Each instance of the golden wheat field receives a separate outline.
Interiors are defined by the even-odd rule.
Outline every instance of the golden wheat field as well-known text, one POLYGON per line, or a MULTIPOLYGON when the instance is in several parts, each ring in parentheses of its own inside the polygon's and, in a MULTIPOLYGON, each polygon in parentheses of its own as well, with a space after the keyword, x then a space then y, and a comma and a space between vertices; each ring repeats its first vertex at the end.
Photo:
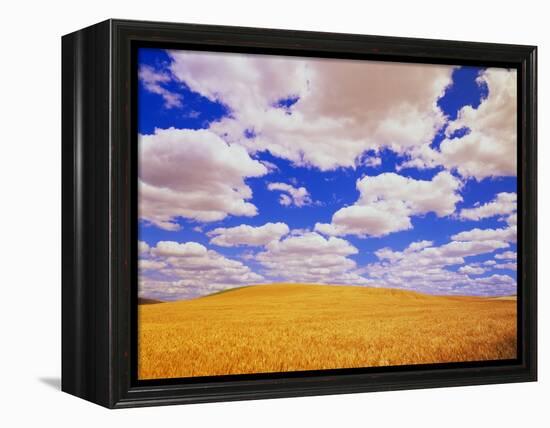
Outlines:
POLYGON ((516 299, 433 296, 400 290, 362 287, 280 283, 245 287, 186 301, 139 305, 138 372, 139 379, 148 379, 258 373, 451 362, 509 359, 516 357, 516 299))

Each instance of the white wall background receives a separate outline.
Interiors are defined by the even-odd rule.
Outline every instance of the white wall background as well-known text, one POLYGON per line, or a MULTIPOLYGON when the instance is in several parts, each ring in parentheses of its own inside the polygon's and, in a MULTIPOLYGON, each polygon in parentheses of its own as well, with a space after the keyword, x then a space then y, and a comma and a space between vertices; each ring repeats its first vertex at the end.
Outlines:
POLYGON ((549 159, 548 138, 550 58, 546 54, 550 41, 545 3, 541 1, 403 0, 311 2, 292 0, 250 1, 241 0, 155 1, 6 1, 0 4, 0 124, 0 264, 1 268, 0 298, 0 416, 3 426, 31 426, 38 424, 90 427, 123 424, 127 427, 178 425, 189 427, 228 426, 250 427, 337 426, 361 426, 482 427, 543 426, 548 417, 549 371, 545 363, 549 357, 550 340, 544 334, 549 321, 548 264, 543 262, 549 257, 548 224, 550 205, 545 185, 550 178, 544 162, 549 159), (387 35, 527 44, 539 45, 539 166, 540 317, 540 381, 536 383, 347 395, 109 411, 59 392, 60 359, 60 36, 109 17, 387 35))

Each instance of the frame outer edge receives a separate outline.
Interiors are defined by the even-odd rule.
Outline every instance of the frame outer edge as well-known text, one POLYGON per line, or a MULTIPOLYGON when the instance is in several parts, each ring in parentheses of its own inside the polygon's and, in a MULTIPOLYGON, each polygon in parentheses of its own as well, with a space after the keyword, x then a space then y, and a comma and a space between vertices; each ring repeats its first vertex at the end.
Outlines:
POLYGON ((76 181, 78 175, 77 146, 79 139, 76 132, 78 127, 78 113, 76 107, 78 103, 79 91, 77 87, 78 81, 76 76, 79 72, 78 44, 79 38, 75 33, 62 37, 62 198, 62 377, 61 390, 79 396, 83 395, 81 336, 81 311, 79 294, 81 285, 77 273, 78 269, 77 258, 75 253, 77 212, 76 207, 77 200, 76 181))
POLYGON ((110 307, 109 252, 109 148, 110 112, 109 95, 110 77, 108 71, 110 64, 108 22, 103 22, 73 33, 62 38, 62 284, 62 391, 107 407, 112 405, 110 390, 112 379, 110 371, 111 312, 110 307))
POLYGON ((528 302, 529 308, 529 324, 528 328, 530 357, 529 366, 530 381, 538 381, 538 262, 538 191, 537 176, 538 166, 537 161, 538 139, 538 49, 535 45, 530 51, 528 59, 527 88, 528 103, 527 109, 526 131, 531 134, 526 146, 527 153, 526 162, 529 171, 525 175, 529 180, 526 186, 527 200, 525 204, 526 210, 526 217, 525 222, 530 226, 530 233, 527 237, 525 253, 530 257, 529 272, 531 282, 530 287, 531 294, 528 302))
MULTIPOLYGON (((192 33, 195 43, 202 40, 213 43, 208 34, 216 34, 215 43, 231 46, 237 40, 242 44, 244 39, 252 36, 260 40, 249 45, 264 48, 272 45, 284 49, 291 49, 289 39, 306 37, 315 46, 325 36, 337 41, 328 51, 344 44, 352 49, 361 43, 366 46, 383 45, 390 55, 399 55, 412 44, 417 51, 406 55, 412 60, 424 54, 448 58, 457 57, 480 58, 484 50, 491 50, 490 58, 513 58, 514 63, 524 65, 526 72, 522 84, 526 85, 525 132, 524 150, 526 162, 533 170, 523 172, 530 191, 525 194, 524 210, 529 219, 536 220, 536 48, 524 46, 354 35, 182 24, 173 24, 118 20, 110 20, 65 37, 78 39, 80 34, 94 32, 93 54, 99 65, 86 68, 88 75, 80 71, 74 80, 81 83, 91 78, 95 90, 75 97, 75 104, 86 106, 100 116, 84 115, 85 125, 71 123, 66 110, 80 111, 75 105, 63 103, 63 153, 76 153, 75 140, 68 141, 66 129, 75 131, 94 127, 96 132, 83 133, 87 145, 96 144, 97 151, 90 157, 84 156, 83 166, 73 161, 69 166, 75 177, 86 178, 85 167, 90 169, 88 179, 95 184, 92 191, 85 190, 84 201, 93 201, 92 215, 100 219, 88 233, 94 238, 100 236, 101 244, 92 243, 88 234, 77 253, 85 263, 84 254, 87 249, 93 253, 93 280, 87 280, 92 272, 75 262, 75 272, 71 272, 72 257, 69 250, 79 242, 77 232, 84 232, 71 223, 67 215, 74 212, 76 219, 84 219, 86 211, 76 213, 77 199, 68 192, 75 184, 66 171, 69 162, 64 161, 63 222, 63 293, 81 303, 81 308, 73 309, 63 304, 64 320, 82 322, 74 328, 87 339, 76 340, 69 329, 63 332, 64 350, 87 346, 94 353, 89 360, 79 350, 76 368, 64 360, 64 367, 73 371, 75 375, 68 374, 63 390, 107 407, 118 408, 142 406, 288 397, 375 391, 516 382, 536 380, 536 221, 527 231, 525 254, 530 253, 533 279, 525 305, 532 313, 524 314, 526 341, 529 348, 524 366, 485 372, 475 368, 428 375, 424 378, 419 374, 368 375, 351 381, 340 378, 309 380, 294 386, 285 379, 252 385, 221 385, 209 392, 210 387, 199 386, 183 389, 170 387, 134 388, 129 381, 128 363, 129 339, 126 335, 128 324, 130 282, 127 270, 132 263, 125 239, 128 235, 129 178, 132 169, 126 149, 129 133, 127 120, 131 107, 126 96, 128 82, 123 81, 128 75, 127 52, 130 39, 159 40, 168 34, 176 40, 192 33), (84 383, 83 391, 76 392, 71 388, 78 376, 84 383), (94 293, 92 301, 76 297, 75 288, 84 293, 94 293), (66 236, 66 230, 75 232, 74 240, 66 236), (108 195, 107 202, 97 195, 102 191, 108 195), (70 283, 78 277, 78 270, 80 280, 74 288, 70 283), (150 36, 157 29, 165 35, 150 36), (263 35, 270 41, 261 43, 263 35), (221 43, 220 34, 226 35, 221 43)), ((302 49, 321 52, 321 48, 311 49, 308 41, 302 49)), ((91 54, 80 49, 78 59, 91 54)))

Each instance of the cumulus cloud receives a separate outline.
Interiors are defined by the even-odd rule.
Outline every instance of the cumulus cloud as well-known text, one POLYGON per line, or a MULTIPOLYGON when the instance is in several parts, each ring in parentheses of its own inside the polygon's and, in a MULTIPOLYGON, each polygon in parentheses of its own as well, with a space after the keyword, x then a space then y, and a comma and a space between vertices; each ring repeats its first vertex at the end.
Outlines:
POLYGON ((511 226, 516 226, 517 224, 517 214, 515 213, 513 214, 512 214, 506 218, 506 222, 511 226))
POLYGON ((481 180, 487 177, 517 176, 517 90, 516 71, 497 68, 488 68, 477 77, 477 84, 488 87, 488 95, 477 108, 467 105, 461 108, 456 119, 448 122, 445 128, 445 137, 438 150, 432 147, 430 143, 415 147, 407 153, 410 159, 402 164, 398 169, 409 168, 431 168, 442 166, 449 170, 455 170, 463 177, 481 180), (460 136, 455 135, 457 131, 463 131, 460 136))
POLYGON ((516 289, 516 283, 514 279, 507 275, 494 274, 487 277, 482 277, 474 279, 474 284, 480 285, 499 286, 508 286, 509 294, 515 293, 516 289))
POLYGON ((164 268, 166 265, 164 262, 160 261, 142 259, 138 261, 138 265, 139 269, 143 271, 148 270, 156 270, 164 268))
POLYGON ((447 172, 440 172, 430 181, 417 180, 392 173, 386 173, 376 176, 363 178, 356 184, 361 195, 359 201, 364 204, 373 203, 384 200, 398 200, 403 201, 416 213, 434 212, 439 216, 447 216, 454 212, 455 204, 462 199, 456 192, 461 186, 460 181, 447 172))
POLYGON ((293 201, 291 197, 289 195, 285 194, 281 194, 279 198, 279 203, 284 206, 288 206, 292 205, 293 201))
POLYGON ((295 187, 289 184, 285 183, 277 182, 268 183, 267 188, 271 191, 278 191, 283 192, 280 196, 279 200, 280 204, 286 206, 290 205, 294 205, 298 207, 311 204, 312 200, 308 191, 305 187, 295 187))
POLYGON ((316 223, 315 230, 323 234, 331 236, 358 235, 362 237, 369 236, 383 236, 394 232, 411 229, 412 225, 410 217, 410 210, 400 201, 381 201, 375 204, 365 205, 355 205, 338 210, 333 216, 331 224, 323 223, 316 223))
POLYGON ((468 231, 464 231, 459 233, 452 236, 451 239, 455 241, 478 241, 499 240, 509 242, 516 242, 517 238, 517 233, 516 226, 511 226, 507 228, 495 229, 482 229, 476 228, 468 231))
POLYGON ((381 165, 382 164, 382 160, 380 157, 376 156, 371 156, 363 159, 362 163, 364 166, 371 167, 376 167, 381 165))
MULTIPOLYGON (((485 240, 483 241, 453 241, 443 245, 432 252, 434 254, 441 254, 448 257, 464 257, 477 255, 491 252, 497 249, 509 247, 509 244, 505 242, 496 240, 485 240)), ((427 254, 430 250, 425 248, 424 252, 427 254)))
POLYGON ((206 254, 207 250, 204 246, 198 243, 194 242, 190 242, 180 243, 172 241, 159 241, 155 247, 151 249, 151 253, 156 256, 167 257, 201 257, 206 254))
POLYGON ((170 74, 164 71, 157 71, 152 67, 143 64, 139 69, 138 76, 144 88, 148 91, 159 95, 163 98, 165 107, 169 109, 182 106, 182 95, 169 90, 161 85, 172 81, 170 74))
POLYGON ((495 269, 504 269, 517 271, 517 263, 499 263, 501 264, 496 264, 492 266, 495 269))
POLYGON ((141 255, 148 254, 150 249, 149 245, 144 241, 138 241, 138 254, 141 255))
POLYGON ((480 275, 484 273, 485 273, 485 269, 484 269, 480 267, 476 267, 468 265, 464 266, 462 266, 458 271, 465 274, 472 275, 480 275))
POLYGON ((517 271, 517 253, 514 251, 504 251, 506 252, 499 253, 494 256, 495 260, 490 260, 492 269, 503 269, 517 271), (498 264, 496 260, 499 260, 498 264))
POLYGON ((245 245, 248 246, 263 246, 274 240, 278 240, 283 236, 289 233, 289 227, 284 223, 279 222, 277 223, 267 223, 261 226, 256 227, 247 225, 241 225, 229 228, 217 228, 207 233, 208 236, 211 237, 210 243, 218 246, 229 247, 245 245))
POLYGON ((140 276, 139 291, 140 296, 156 298, 163 300, 173 300, 194 297, 237 286, 254 284, 263 282, 264 278, 239 261, 228 258, 195 242, 188 242, 160 241, 152 248, 149 256, 139 261, 140 276))
POLYGON ((425 248, 427 248, 433 246, 433 241, 424 240, 420 241, 412 242, 403 252, 407 253, 417 252, 425 248))
POLYGON ((477 80, 480 85, 487 84, 489 94, 475 110, 472 106, 465 106, 459 111, 457 119, 451 122, 446 129, 447 138, 440 145, 442 163, 448 168, 455 168, 464 177, 473 177, 479 180, 491 176, 515 176, 517 172, 517 81, 516 70, 489 68, 480 74, 477 80), (470 132, 459 138, 450 138, 456 130, 467 128, 470 132))
MULTIPOLYGON (((517 209, 517 194, 513 192, 501 192, 496 195, 495 199, 487 203, 471 208, 462 209, 460 212, 459 217, 466 220, 480 220, 497 216, 498 215, 511 215, 515 213, 517 209)), ((513 219, 509 220, 513 223, 515 223, 515 215, 513 219)))
POLYGON ((496 250, 509 247, 508 243, 501 241, 493 241, 471 242, 453 241, 440 246, 435 246, 428 241, 412 242, 404 251, 395 251, 389 248, 378 249, 375 254, 379 261, 370 264, 359 270, 380 287, 394 287, 419 291, 434 294, 499 295, 514 294, 516 285, 515 280, 507 275, 494 275, 487 277, 476 277, 487 271, 477 263, 468 263, 466 258, 492 253, 496 250), (460 266, 456 271, 451 268, 454 266, 460 266), (475 275, 476 279, 469 276, 475 275))
POLYGON ((498 259, 503 260, 501 259, 508 260, 517 260, 517 253, 513 251, 506 251, 502 253, 500 253, 495 255, 495 259, 498 259))
POLYGON ((266 245, 265 251, 256 254, 256 260, 267 269, 268 276, 294 282, 342 284, 351 284, 360 285, 370 282, 356 272, 356 262, 348 257, 358 253, 358 249, 343 239, 334 237, 326 238, 314 232, 306 232, 299 235, 291 235, 280 241, 273 241, 266 245))
POLYGON ((361 196, 354 205, 340 209, 333 215, 331 224, 316 223, 315 230, 323 234, 339 236, 347 235, 370 236, 383 236, 387 234, 412 228, 411 217, 433 212, 440 218, 454 213, 456 204, 463 199, 458 192, 461 187, 461 182, 446 171, 442 171, 430 180, 417 180, 392 173, 384 173, 377 176, 367 176, 357 181, 356 186, 361 196))
POLYGON ((252 198, 252 190, 245 182, 246 178, 263 176, 268 172, 265 166, 257 160, 252 159, 242 146, 228 144, 209 130, 172 129, 156 129, 153 135, 139 135, 139 212, 140 218, 163 229, 170 230, 178 230, 177 218, 182 217, 202 222, 210 222, 220 220, 229 215, 250 217, 257 214, 256 206, 247 201, 252 198))
POLYGON ((210 129, 232 142, 239 142, 251 152, 268 151, 275 156, 289 160, 296 165, 316 167, 324 171, 342 167, 353 167, 360 163, 363 152, 387 147, 399 153, 405 153, 420 145, 429 143, 446 120, 436 102, 450 83, 453 66, 304 58, 181 51, 171 51, 170 73, 192 90, 210 99, 228 105, 232 115, 212 124, 210 129), (298 100, 292 105, 281 109, 280 100, 290 99, 298 100), (251 138, 250 129, 255 130, 251 138))

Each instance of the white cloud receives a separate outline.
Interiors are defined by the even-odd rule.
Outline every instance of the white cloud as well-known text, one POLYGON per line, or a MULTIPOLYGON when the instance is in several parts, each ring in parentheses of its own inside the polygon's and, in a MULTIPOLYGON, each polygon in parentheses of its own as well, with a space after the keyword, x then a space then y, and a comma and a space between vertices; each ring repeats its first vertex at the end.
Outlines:
POLYGON ((517 209, 517 197, 516 193, 501 192, 496 195, 495 199, 489 202, 473 208, 462 209, 460 212, 459 217, 466 220, 480 220, 493 217, 499 215, 512 215, 517 209))
POLYGON ((490 266, 496 265, 496 262, 493 260, 488 260, 484 262, 483 261, 483 265, 490 266))
POLYGON ((140 255, 144 255, 149 253, 150 248, 148 244, 144 241, 138 241, 138 254, 140 255))
POLYGON ((301 235, 291 235, 280 241, 273 241, 267 244, 265 251, 256 254, 256 260, 266 268, 269 276, 279 279, 295 282, 340 284, 353 284, 357 285, 369 283, 366 279, 356 272, 356 263, 348 257, 359 252, 356 248, 344 239, 332 237, 326 238, 314 232, 307 232, 301 235))
POLYGON ((435 65, 284 57, 276 56, 172 51, 171 73, 193 90, 212 100, 221 102, 230 108, 231 116, 211 125, 211 129, 229 141, 242 143, 251 152, 267 150, 275 156, 287 159, 298 165, 314 166, 322 170, 357 166, 364 152, 387 147, 399 153, 405 153, 415 147, 429 143, 446 120, 436 103, 450 82, 453 66, 435 65), (291 97, 298 98, 297 102, 289 108, 277 108, 277 101, 291 97), (254 129, 254 137, 250 138, 245 131, 254 129))
POLYGON ((180 243, 172 241, 162 241, 151 249, 151 258, 139 260, 140 272, 139 296, 171 300, 194 297, 233 287, 244 285, 250 285, 264 282, 264 278, 239 261, 230 259, 195 242, 188 242, 180 243))
POLYGON ((139 297, 168 301, 196 297, 196 295, 190 290, 184 287, 179 287, 175 281, 163 280, 155 280, 141 274, 138 283, 138 293, 139 297))
POLYGON ((260 160, 260 161, 267 169, 269 173, 274 172, 279 170, 278 166, 275 164, 271 162, 264 160, 260 160))
POLYGON ((440 145, 442 163, 448 168, 456 168, 463 177, 474 177, 479 180, 491 176, 515 176, 517 172, 517 85, 516 70, 489 68, 478 76, 478 83, 487 85, 489 93, 476 110, 471 106, 464 106, 460 111, 456 120, 451 122, 446 130, 447 138, 440 145), (459 138, 449 138, 452 133, 463 128, 468 128, 471 132, 459 138))
POLYGON ((276 241, 270 242, 267 246, 267 250, 273 253, 282 254, 282 253, 306 256, 314 249, 316 254, 321 255, 335 255, 346 256, 359 253, 357 249, 347 241, 343 239, 334 237, 326 238, 314 232, 307 232, 301 235, 293 235, 281 241, 276 241))
POLYGON ((420 241, 412 242, 403 252, 407 253, 417 252, 425 248, 427 248, 433 246, 433 241, 424 240, 420 241))
POLYGON ((300 187, 298 188, 286 183, 275 182, 273 183, 268 183, 267 190, 274 191, 279 191, 284 193, 280 195, 280 199, 279 201, 281 205, 287 206, 292 204, 298 207, 311 204, 312 202, 310 195, 308 191, 305 187, 300 187))
POLYGON ((434 212, 438 217, 448 216, 454 212, 456 203, 463 199, 458 192, 461 186, 461 182, 446 171, 438 173, 431 181, 416 180, 393 173, 384 173, 377 176, 367 176, 357 181, 357 188, 360 194, 359 199, 354 205, 340 209, 333 215, 331 224, 316 223, 315 230, 327 235, 383 236, 387 234, 412 228, 411 216, 434 212))
POLYGON ((160 95, 164 101, 164 106, 169 109, 175 107, 182 107, 182 98, 181 94, 174 93, 160 85, 168 83, 173 80, 169 73, 165 72, 160 72, 151 67, 146 65, 142 65, 139 70, 138 74, 140 80, 147 91, 160 95))
POLYGON ((484 273, 485 273, 485 269, 484 269, 480 267, 474 267, 467 265, 458 269, 459 272, 462 273, 470 275, 480 275, 484 273))
POLYGON ((366 157, 362 162, 363 165, 369 167, 376 167, 381 165, 382 164, 382 160, 380 157, 376 156, 369 156, 371 157, 366 157))
POLYGON ((446 172, 440 172, 430 181, 417 180, 392 173, 386 173, 371 177, 364 177, 356 184, 361 195, 359 202, 366 204, 386 200, 398 200, 403 201, 416 213, 434 212, 441 217, 452 214, 455 208, 455 204, 463 199, 456 192, 461 186, 460 181, 446 172))
POLYGON ((499 294, 503 295, 510 294, 515 294, 516 290, 516 281, 511 277, 507 275, 494 274, 487 277, 483 277, 477 278, 473 280, 474 285, 481 286, 489 286, 500 287, 502 288, 496 288, 504 291, 499 293, 494 293, 494 290, 489 289, 488 291, 493 291, 492 295, 493 294, 499 294))
POLYGON ((516 242, 517 238, 517 233, 516 226, 510 226, 512 227, 497 229, 483 229, 475 228, 471 230, 461 232, 452 236, 451 239, 455 241, 476 241, 499 240, 509 242, 516 242))
POLYGON ((290 234, 294 236, 307 234, 307 233, 311 232, 311 230, 307 228, 298 229, 300 228, 296 229, 292 229, 290 232, 290 234))
POLYGON ((289 195, 285 194, 281 194, 279 198, 279 203, 284 206, 288 206, 292 205, 293 200, 292 199, 289 195))
POLYGON ((178 230, 177 217, 183 217, 203 222, 219 221, 229 215, 250 217, 257 214, 257 208, 251 203, 246 201, 252 197, 252 191, 244 180, 249 177, 260 177, 268 173, 264 165, 250 157, 241 146, 228 144, 208 130, 180 130, 172 128, 164 130, 156 129, 153 135, 139 135, 139 212, 140 218, 166 230, 178 230))
POLYGON ((479 295, 506 295, 515 293, 515 279, 505 275, 495 275, 487 277, 472 278, 468 275, 480 275, 487 271, 476 263, 468 263, 466 258, 485 254, 489 254, 501 248, 506 248, 510 245, 501 241, 463 242, 454 241, 437 247, 427 241, 421 241, 410 244, 404 251, 395 251, 388 248, 379 249, 375 253, 379 261, 368 265, 359 271, 380 287, 394 287, 419 291, 434 294, 479 295), (460 266, 457 272, 449 268, 453 266, 460 266))
POLYGON ((368 236, 383 236, 394 232, 411 229, 412 225, 410 217, 411 212, 402 201, 381 201, 376 203, 368 205, 354 205, 340 209, 333 215, 331 224, 321 223, 316 223, 315 230, 326 235, 333 236, 356 235, 363 237, 368 236))
POLYGON ((166 265, 164 262, 152 260, 142 259, 138 261, 138 263, 139 269, 143 271, 148 270, 157 270, 166 267, 166 265))
POLYGON ((274 240, 278 240, 283 236, 289 233, 289 227, 284 223, 279 222, 277 223, 267 223, 262 226, 257 227, 246 225, 240 225, 236 227, 228 228, 217 228, 207 233, 208 236, 211 237, 210 243, 220 246, 229 247, 244 245, 251 246, 263 246, 274 240))
POLYGON ((507 252, 500 253, 495 255, 495 259, 513 260, 517 260, 517 253, 513 251, 505 251, 507 252))
POLYGON ((517 271, 517 263, 500 263, 502 264, 497 264, 492 267, 495 269, 505 269, 517 271))
POLYGON ((151 254, 156 256, 173 257, 201 257, 205 255, 207 251, 206 247, 198 243, 194 242, 179 243, 172 241, 159 241, 155 247, 151 249, 151 254))
POLYGON ((485 240, 483 241, 453 241, 436 248, 428 248, 423 250, 424 255, 439 255, 445 257, 464 257, 473 256, 486 253, 489 253, 497 249, 509 247, 509 244, 505 242, 496 240, 485 240))
POLYGON ((445 130, 446 137, 440 144, 439 150, 432 148, 430 143, 415 147, 407 153, 410 159, 399 166, 397 170, 405 168, 431 168, 442 165, 448 170, 456 170, 462 177, 480 180, 489 177, 517 175, 517 95, 516 70, 489 68, 482 72, 477 79, 479 85, 487 85, 488 95, 477 108, 467 105, 460 110, 456 119, 449 122, 445 130), (461 136, 453 135, 460 130, 468 130, 461 136))

